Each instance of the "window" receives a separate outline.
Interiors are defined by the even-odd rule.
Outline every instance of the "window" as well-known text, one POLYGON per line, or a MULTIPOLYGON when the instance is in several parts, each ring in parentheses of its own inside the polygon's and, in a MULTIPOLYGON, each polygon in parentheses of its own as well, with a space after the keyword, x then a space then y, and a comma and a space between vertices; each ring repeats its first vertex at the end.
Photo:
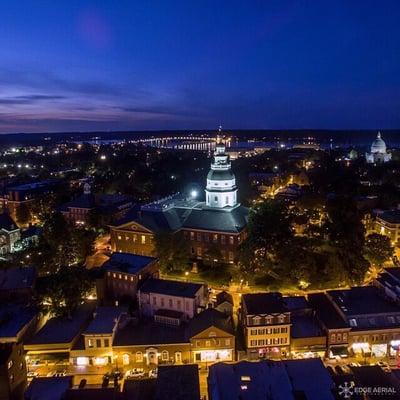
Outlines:
POLYGON ((164 350, 163 352, 162 350, 161 357, 163 361, 168 361, 169 357, 169 355, 168 351, 164 350))
POLYGON ((123 365, 129 365, 130 360, 129 358, 129 354, 123 354, 122 359, 123 365))
POLYGON ((153 305, 156 305, 157 303, 157 298, 155 297, 151 298, 153 299, 153 305))
POLYGON ((144 244, 146 243, 146 236, 145 235, 141 235, 141 243, 144 244))
POLYGON ((349 323, 351 327, 357 327, 357 323, 356 319, 349 319, 349 323))
POLYGON ((226 339, 225 340, 225 344, 226 346, 230 346, 230 339, 228 338, 226 339))
POLYGON ((234 243, 234 238, 235 237, 231 236, 229 238, 229 242, 232 246, 234 243))
POLYGON ((181 310, 181 300, 177 300, 177 309, 180 310, 181 310))
POLYGON ((266 324, 271 324, 272 322, 272 317, 271 316, 267 316, 265 319, 266 324))
POLYGON ((161 298, 161 307, 164 307, 164 298, 161 298))
POLYGON ((225 245, 225 236, 223 235, 221 235, 221 244, 225 245))
POLYGON ((260 325, 261 321, 261 318, 257 316, 253 318, 253 324, 256 325, 260 325))
POLYGON ((259 341, 258 339, 258 346, 264 346, 265 344, 265 340, 264 339, 260 339, 259 341))
POLYGON ((197 241, 200 242, 201 242, 201 233, 197 233, 197 241))
POLYGON ((265 329, 258 329, 258 335, 264 335, 265 331, 265 329))
POLYGON ((250 346, 257 346, 257 340, 251 340, 250 342, 250 346))
POLYGON ((173 303, 172 299, 169 299, 169 307, 172 308, 173 307, 173 303))
POLYGON ((213 237, 213 242, 217 242, 218 240, 218 234, 214 234, 213 237))
POLYGON ((206 347, 210 347, 211 346, 211 342, 208 340, 207 339, 205 343, 206 347))
POLYGON ((229 198, 227 195, 225 199, 225 204, 228 204, 229 202, 229 198))
POLYGON ((215 202, 218 202, 218 197, 216 195, 214 198, 215 202))
POLYGON ((136 362, 139 363, 143 362, 143 356, 142 352, 138 351, 137 353, 136 351, 135 359, 136 357, 136 362))
POLYGON ((192 240, 193 241, 195 237, 195 236, 194 232, 190 232, 190 240, 192 240))
POLYGON ((216 335, 217 337, 216 332, 212 331, 209 333, 209 337, 216 337, 216 335))
POLYGON ((190 307, 190 305, 188 301, 187 303, 186 301, 185 306, 186 311, 189 311, 190 307))
POLYGON ((285 321, 285 317, 286 316, 282 315, 280 316, 279 317, 279 323, 283 323, 285 321))
POLYGON ((13 362, 11 359, 8 363, 8 369, 9 369, 13 366, 13 362))
POLYGON ((89 348, 93 348, 94 347, 94 343, 93 339, 88 339, 88 346, 89 348))
POLYGON ((118 240, 121 240, 122 238, 119 234, 118 236, 118 240))
POLYGON ((334 343, 336 342, 336 334, 332 334, 331 337, 331 342, 334 343))
POLYGON ((96 347, 99 347, 97 348, 101 347, 101 340, 100 339, 96 339, 96 347))
POLYGON ((104 345, 105 347, 109 347, 109 339, 104 339, 104 345))

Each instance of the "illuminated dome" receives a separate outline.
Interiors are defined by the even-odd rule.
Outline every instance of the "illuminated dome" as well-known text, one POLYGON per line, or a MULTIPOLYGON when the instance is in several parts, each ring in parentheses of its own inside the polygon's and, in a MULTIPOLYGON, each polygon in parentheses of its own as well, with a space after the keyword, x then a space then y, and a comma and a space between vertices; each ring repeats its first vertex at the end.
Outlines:
POLYGON ((386 144, 381 137, 380 131, 379 133, 378 131, 377 137, 373 142, 371 146, 371 153, 378 153, 385 154, 386 152, 386 144))

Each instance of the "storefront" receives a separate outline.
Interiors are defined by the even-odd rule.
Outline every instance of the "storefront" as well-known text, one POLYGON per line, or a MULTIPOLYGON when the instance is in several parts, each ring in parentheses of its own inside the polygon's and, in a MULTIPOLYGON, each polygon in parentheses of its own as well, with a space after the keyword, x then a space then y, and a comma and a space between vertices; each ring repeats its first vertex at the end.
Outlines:
POLYGON ((369 343, 365 342, 355 342, 357 343, 353 343, 351 347, 353 352, 355 355, 370 356, 371 354, 371 347, 369 343))
POLYGON ((388 347, 387 344, 374 344, 372 345, 371 346, 371 355, 374 357, 386 357, 387 355, 387 351, 388 347))
POLYGON ((211 362, 228 361, 232 361, 233 359, 232 353, 232 349, 220 349, 216 350, 207 350, 195 351, 194 354, 194 361, 197 362, 207 362, 207 363, 211 362))

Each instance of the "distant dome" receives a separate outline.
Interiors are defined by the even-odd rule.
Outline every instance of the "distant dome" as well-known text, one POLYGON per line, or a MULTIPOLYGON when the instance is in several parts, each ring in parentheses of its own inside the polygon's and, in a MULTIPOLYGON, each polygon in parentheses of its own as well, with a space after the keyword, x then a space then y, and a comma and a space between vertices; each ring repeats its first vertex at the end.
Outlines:
POLYGON ((374 141, 371 146, 371 153, 386 153, 386 145, 384 141, 382 140, 380 132, 378 132, 377 137, 374 141))

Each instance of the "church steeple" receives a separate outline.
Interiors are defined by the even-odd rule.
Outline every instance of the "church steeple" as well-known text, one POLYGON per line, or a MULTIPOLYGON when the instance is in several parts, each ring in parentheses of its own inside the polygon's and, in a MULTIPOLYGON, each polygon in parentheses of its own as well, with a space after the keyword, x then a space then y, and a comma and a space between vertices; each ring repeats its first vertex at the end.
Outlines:
POLYGON ((220 125, 218 132, 217 142, 211 167, 207 177, 206 196, 206 205, 210 207, 216 208, 233 207, 237 205, 237 190, 235 177, 231 170, 231 165, 229 156, 226 152, 225 146, 220 137, 222 128, 220 125))

